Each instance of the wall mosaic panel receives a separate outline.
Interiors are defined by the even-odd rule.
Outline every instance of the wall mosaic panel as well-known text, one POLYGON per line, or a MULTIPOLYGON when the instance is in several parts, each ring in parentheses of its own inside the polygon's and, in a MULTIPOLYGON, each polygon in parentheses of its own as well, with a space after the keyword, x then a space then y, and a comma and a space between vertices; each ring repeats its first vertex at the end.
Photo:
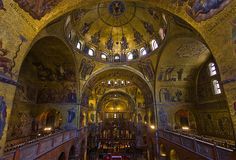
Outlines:
POLYGON ((214 111, 207 111, 205 112, 200 112, 196 113, 196 117, 198 130, 200 133, 201 134, 206 135, 219 137, 227 139, 233 139, 233 132, 232 125, 229 115, 226 111, 212 112, 214 111))
POLYGON ((232 23, 232 40, 234 48, 234 52, 236 53, 236 18, 235 18, 232 23))
POLYGON ((173 4, 174 4, 177 6, 187 6, 186 9, 186 13, 196 21, 199 22, 206 20, 213 17, 213 16, 217 14, 225 8, 231 1, 232 0, 171 0, 173 4))
POLYGON ((55 85, 58 87, 56 87, 46 85, 38 90, 37 103, 75 103, 77 102, 76 85, 74 84, 69 83, 65 84, 59 84, 55 85))
POLYGON ((25 11, 29 13, 34 19, 36 19, 40 20, 43 16, 51 11, 61 0, 33 0, 35 1, 29 0, 14 0, 19 6, 21 8, 25 11))
POLYGON ((6 122, 7 112, 6 111, 7 107, 3 96, 0 96, 0 140, 3 134, 3 132, 6 122))

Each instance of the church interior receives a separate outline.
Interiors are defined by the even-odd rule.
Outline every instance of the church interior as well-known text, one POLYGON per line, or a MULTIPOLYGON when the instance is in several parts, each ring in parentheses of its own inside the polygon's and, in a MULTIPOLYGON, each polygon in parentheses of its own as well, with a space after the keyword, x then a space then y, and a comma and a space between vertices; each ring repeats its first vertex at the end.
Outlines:
POLYGON ((236 154, 236 39, 236 0, 77 0, 0 0, 0 160, 236 160, 236 154))

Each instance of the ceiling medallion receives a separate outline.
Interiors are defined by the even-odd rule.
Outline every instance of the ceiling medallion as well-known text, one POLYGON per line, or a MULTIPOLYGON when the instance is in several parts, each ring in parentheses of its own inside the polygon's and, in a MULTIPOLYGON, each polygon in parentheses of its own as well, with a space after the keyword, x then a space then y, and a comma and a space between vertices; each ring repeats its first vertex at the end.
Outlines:
POLYGON ((114 1, 110 3, 108 7, 109 13, 114 16, 118 16, 122 15, 125 11, 125 4, 121 1, 114 1))
POLYGON ((120 0, 116 0, 109 3, 103 2, 98 4, 97 8, 98 14, 100 18, 103 22, 109 26, 115 27, 119 27, 123 26, 127 24, 135 17, 136 9, 136 5, 134 2, 126 3, 120 0))

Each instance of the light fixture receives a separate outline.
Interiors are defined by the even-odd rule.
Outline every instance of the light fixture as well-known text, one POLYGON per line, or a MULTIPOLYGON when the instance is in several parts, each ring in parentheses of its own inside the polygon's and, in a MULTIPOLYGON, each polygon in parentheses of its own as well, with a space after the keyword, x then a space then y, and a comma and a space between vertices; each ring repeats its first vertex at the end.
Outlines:
POLYGON ((165 157, 166 157, 166 154, 165 153, 161 153, 160 156, 165 157))
POLYGON ((155 126, 154 125, 150 125, 151 130, 152 129, 155 129, 155 126))
POLYGON ((45 126, 44 131, 51 131, 53 129, 50 127, 46 127, 45 126))
POLYGON ((185 130, 189 130, 189 127, 187 126, 182 126, 182 129, 185 130))

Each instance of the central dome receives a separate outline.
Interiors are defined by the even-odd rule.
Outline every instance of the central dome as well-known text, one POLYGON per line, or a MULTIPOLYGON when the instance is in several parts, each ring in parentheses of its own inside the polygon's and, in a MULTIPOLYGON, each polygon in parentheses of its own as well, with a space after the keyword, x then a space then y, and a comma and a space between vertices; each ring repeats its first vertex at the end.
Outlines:
POLYGON ((94 6, 89 6, 73 11, 68 17, 65 24, 65 31, 68 41, 77 52, 88 56, 93 59, 104 62, 113 62, 118 63, 131 61, 139 59, 149 54, 154 50, 156 50, 162 45, 162 41, 165 39, 168 26, 166 15, 159 8, 146 7, 142 4, 131 2, 127 2, 119 0, 115 0, 116 1, 98 3, 94 6))

